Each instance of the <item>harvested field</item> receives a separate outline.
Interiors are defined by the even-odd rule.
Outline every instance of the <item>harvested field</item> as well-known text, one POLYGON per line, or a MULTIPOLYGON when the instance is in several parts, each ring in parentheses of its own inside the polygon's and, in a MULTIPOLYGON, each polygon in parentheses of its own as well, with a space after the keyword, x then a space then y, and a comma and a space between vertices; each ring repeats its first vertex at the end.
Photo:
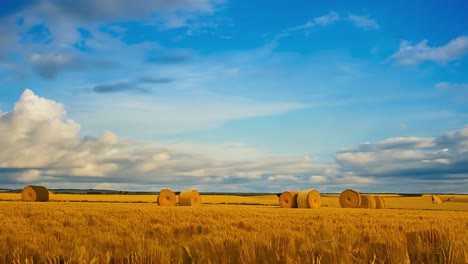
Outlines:
MULTIPOLYGON (((405 263, 422 259, 424 263, 466 263, 468 256, 468 211, 405 210, 393 209, 377 210, 330 207, 323 207, 317 210, 303 209, 286 209, 279 206, 231 205, 204 205, 200 207, 173 206, 169 207, 159 206, 154 202, 136 204, 69 202, 29 203, 12 201, 0 203, 1 223, 0 230, 0 263, 11 263, 16 260, 20 263, 37 263, 54 260, 48 263, 58 263, 70 261, 78 263, 140 263, 144 262, 163 263, 222 263, 229 258, 235 263, 370 263, 375 259, 387 263, 405 263)), ((338 196, 324 198, 337 200, 338 196)), ((449 202, 435 206, 445 206, 449 202)))

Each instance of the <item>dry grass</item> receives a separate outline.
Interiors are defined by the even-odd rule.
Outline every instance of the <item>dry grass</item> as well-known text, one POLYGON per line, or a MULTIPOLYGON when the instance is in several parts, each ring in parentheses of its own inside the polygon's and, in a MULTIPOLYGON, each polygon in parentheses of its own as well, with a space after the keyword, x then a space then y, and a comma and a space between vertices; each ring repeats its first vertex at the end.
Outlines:
MULTIPOLYGON (((390 209, 412 209, 435 210, 462 211, 468 211, 468 195, 440 195, 445 202, 442 204, 433 204, 431 198, 430 194, 417 197, 407 197, 391 194, 379 194, 385 201, 385 208, 390 209)), ((49 202, 105 202, 128 203, 152 203, 156 202, 157 195, 123 195, 117 194, 113 195, 103 194, 49 194, 49 202)), ((274 195, 244 196, 228 195, 202 195, 202 204, 209 205, 213 205, 217 204, 222 205, 267 205, 272 206, 279 205, 278 197, 274 195)), ((330 207, 341 208, 339 201, 339 194, 331 195, 323 195, 322 193, 321 198, 322 207, 330 207)), ((21 193, 0 193, 0 201, 21 201, 21 193)))
MULTIPOLYGON (((211 197, 212 201, 221 200, 242 203, 246 202, 269 203, 275 201, 276 206, 206 205, 197 208, 180 206, 166 207, 158 206, 155 202, 155 196, 151 196, 150 203, 130 204, 118 203, 53 202, 60 194, 53 194, 49 203, 34 203, 10 201, 0 203, 0 263, 308 263, 468 263, 468 211, 450 211, 450 207, 457 204, 459 210, 468 210, 466 202, 446 202, 442 204, 432 204, 431 196, 413 197, 385 196, 387 208, 394 208, 402 205, 413 206, 412 210, 388 209, 384 210, 352 209, 339 208, 338 195, 322 197, 322 204, 328 205, 318 210, 279 208, 277 196, 249 197, 211 197), (417 207, 433 210, 416 210, 417 207)), ((142 200, 131 196, 110 196, 115 200, 142 200)), ((5 194, 0 194, 1 199, 5 200, 5 194)))

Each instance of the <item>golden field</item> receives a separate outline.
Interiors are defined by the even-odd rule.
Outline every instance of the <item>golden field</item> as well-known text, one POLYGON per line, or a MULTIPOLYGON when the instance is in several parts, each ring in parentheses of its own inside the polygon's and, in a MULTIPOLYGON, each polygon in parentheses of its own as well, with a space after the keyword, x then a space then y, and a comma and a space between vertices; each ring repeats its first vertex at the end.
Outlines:
POLYGON ((202 195, 203 206, 197 207, 163 207, 156 204, 156 195, 76 195, 52 194, 48 203, 20 202, 20 194, 4 194, 0 195, 0 263, 457 263, 468 263, 468 196, 442 196, 451 200, 442 204, 432 204, 430 195, 418 197, 402 197, 395 195, 384 195, 387 209, 380 210, 339 208, 338 195, 322 196, 322 209, 287 209, 278 207, 278 198, 274 195, 258 196, 202 195))

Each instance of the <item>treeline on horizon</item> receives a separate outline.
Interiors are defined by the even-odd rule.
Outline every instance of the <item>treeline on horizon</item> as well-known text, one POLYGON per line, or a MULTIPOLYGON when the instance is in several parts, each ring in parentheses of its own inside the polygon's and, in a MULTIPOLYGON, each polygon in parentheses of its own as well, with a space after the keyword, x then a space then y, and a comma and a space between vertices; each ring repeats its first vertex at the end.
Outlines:
MULTIPOLYGON (((126 195, 148 195, 159 194, 159 191, 152 192, 146 191, 121 191, 117 190, 95 189, 47 189, 55 194, 98 194, 107 195, 111 194, 126 195)), ((201 195, 226 195, 247 196, 270 195, 278 195, 281 193, 255 192, 200 192, 201 195)), ((386 192, 383 194, 398 195, 408 197, 420 197, 426 193, 394 193, 386 192)), ((7 193, 21 193, 23 189, 4 189, 0 188, 0 192, 7 193)), ((459 195, 462 193, 435 193, 433 194, 454 195, 459 195)), ((320 193, 324 196, 329 195, 336 195, 341 193, 320 193)), ((173 192, 177 195, 181 192, 180 191, 173 192)), ((382 194, 380 193, 367 193, 370 194, 382 194)))

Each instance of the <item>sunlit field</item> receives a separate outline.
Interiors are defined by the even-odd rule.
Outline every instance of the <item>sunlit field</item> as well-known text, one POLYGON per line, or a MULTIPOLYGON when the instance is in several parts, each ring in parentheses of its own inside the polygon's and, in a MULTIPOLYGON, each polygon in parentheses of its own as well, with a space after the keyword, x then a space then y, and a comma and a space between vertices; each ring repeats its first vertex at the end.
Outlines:
POLYGON ((0 263, 7 263, 468 263, 468 196, 443 195, 444 204, 432 204, 430 195, 415 197, 403 197, 395 195, 383 195, 388 209, 340 209, 338 195, 322 196, 322 209, 288 209, 279 207, 276 195, 257 196, 203 195, 201 207, 163 207, 156 204, 156 195, 80 195, 52 194, 47 203, 21 202, 19 194, 0 194, 0 263))

